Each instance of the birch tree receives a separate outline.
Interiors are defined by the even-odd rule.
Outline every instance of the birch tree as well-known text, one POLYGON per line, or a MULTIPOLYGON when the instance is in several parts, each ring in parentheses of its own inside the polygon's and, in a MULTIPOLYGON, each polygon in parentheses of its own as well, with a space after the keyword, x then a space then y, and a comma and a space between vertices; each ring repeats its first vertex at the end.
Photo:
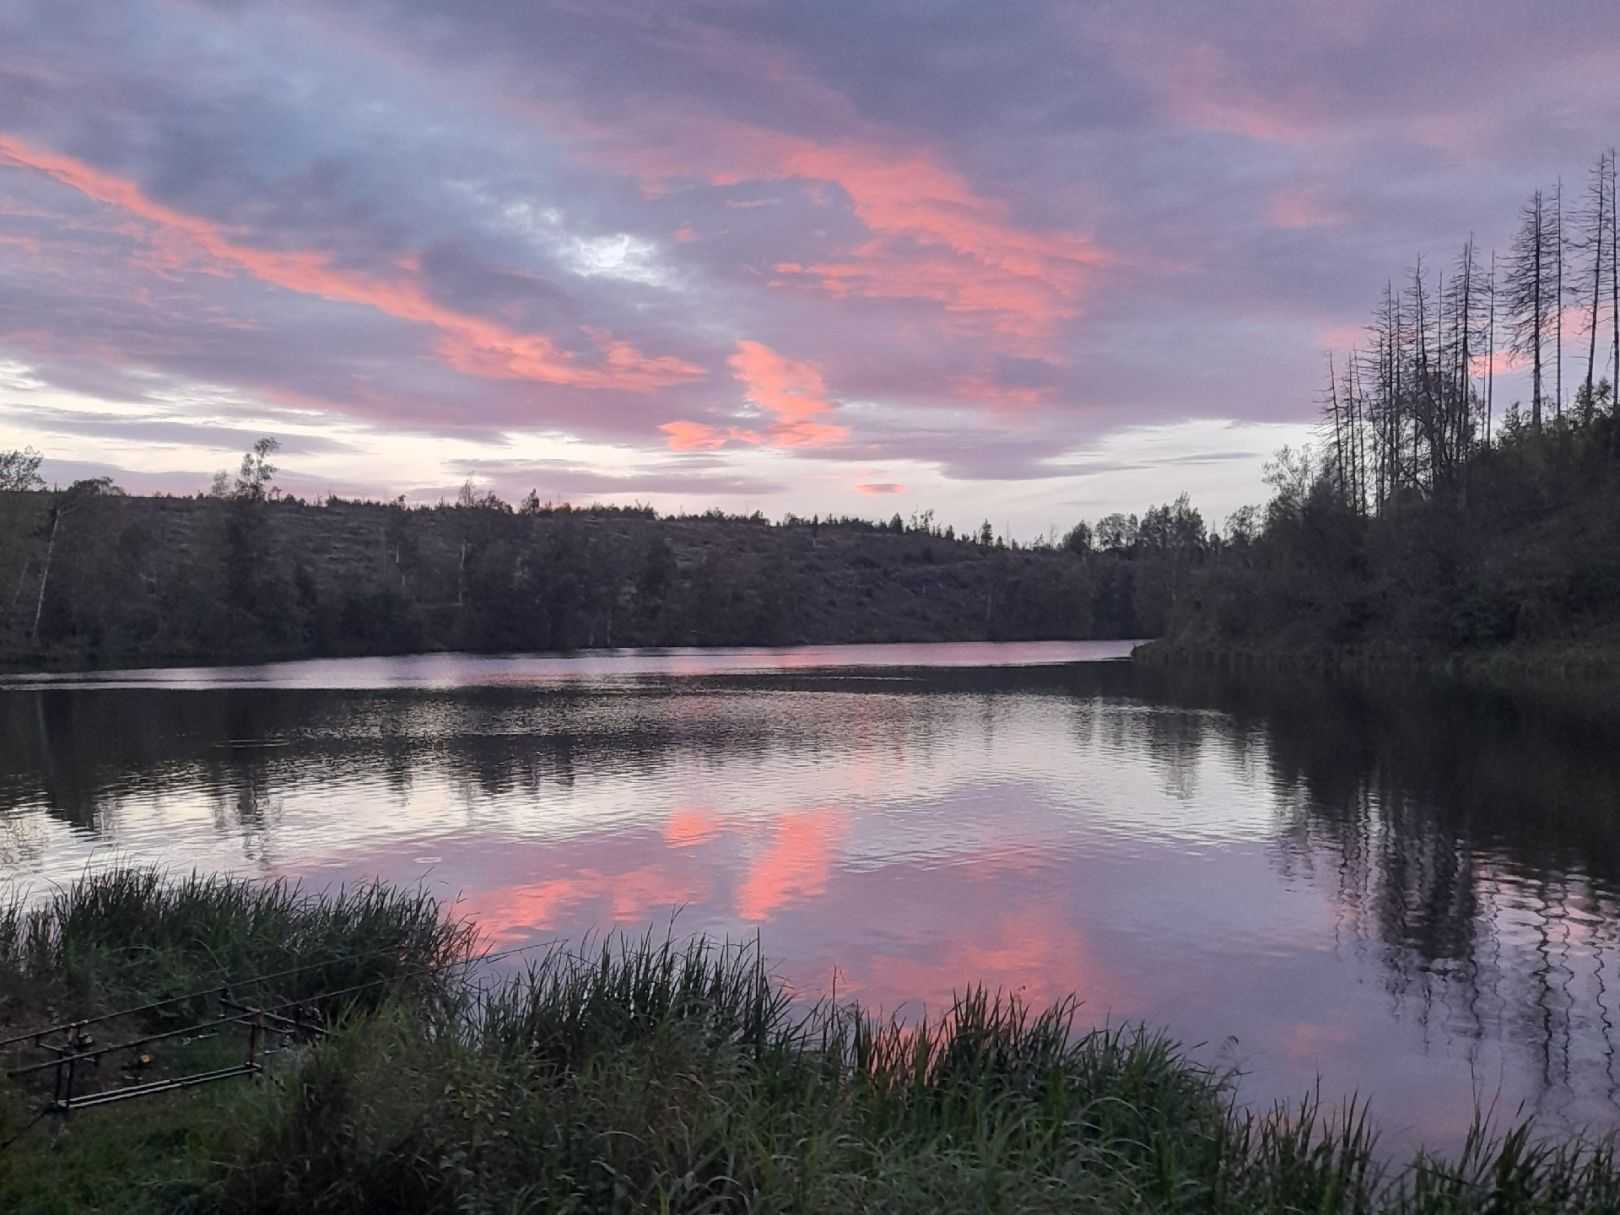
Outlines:
POLYGON ((46 524, 46 548, 39 584, 34 617, 30 636, 37 642, 48 586, 52 563, 63 521, 88 500, 103 495, 123 493, 107 476, 75 481, 52 502, 46 524))

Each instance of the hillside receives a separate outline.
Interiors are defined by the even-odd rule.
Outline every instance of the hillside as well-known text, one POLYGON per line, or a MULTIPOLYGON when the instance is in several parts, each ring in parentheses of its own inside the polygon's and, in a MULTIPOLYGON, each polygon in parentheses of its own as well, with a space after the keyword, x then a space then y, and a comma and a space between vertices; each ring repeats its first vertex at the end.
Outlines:
POLYGON ((0 660, 10 665, 88 665, 412 652, 448 648, 488 651, 605 647, 1107 637, 1132 635, 1138 626, 1128 569, 1049 547, 1027 549, 960 540, 926 528, 712 516, 661 519, 639 510, 544 508, 516 512, 501 503, 434 507, 222 497, 181 498, 29 492, 0 494, 0 576, 7 593, 0 660))

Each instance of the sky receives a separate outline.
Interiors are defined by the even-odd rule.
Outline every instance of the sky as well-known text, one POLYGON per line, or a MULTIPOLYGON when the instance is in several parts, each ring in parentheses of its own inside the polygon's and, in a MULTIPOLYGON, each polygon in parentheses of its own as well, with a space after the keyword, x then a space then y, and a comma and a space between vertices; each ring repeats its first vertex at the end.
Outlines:
POLYGON ((0 447, 37 446, 52 482, 108 473, 130 491, 198 492, 261 434, 279 439, 280 485, 303 496, 449 498, 466 479, 503 496, 783 513, 935 516, 1027 539, 1189 492, 1211 522, 1264 495, 1261 464, 1275 448, 1308 440, 1328 350, 1355 341, 1385 283, 1419 256, 1445 263, 1468 237, 1505 249, 1523 198, 1563 177, 1572 193, 1620 128, 1620 8, 1610 0, 1133 1, 1095 4, 542 0, 279 0, 0 0, 0 447))

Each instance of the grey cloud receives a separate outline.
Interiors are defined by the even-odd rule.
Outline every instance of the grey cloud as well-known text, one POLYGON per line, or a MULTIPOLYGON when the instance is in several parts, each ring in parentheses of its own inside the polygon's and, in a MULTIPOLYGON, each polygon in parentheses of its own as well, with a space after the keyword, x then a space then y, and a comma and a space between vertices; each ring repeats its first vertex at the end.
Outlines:
MULTIPOLYGON (((207 446, 227 452, 242 452, 264 435, 264 431, 206 424, 173 417, 124 415, 0 402, 0 414, 28 427, 49 433, 117 438, 146 445, 207 446)), ((314 435, 283 435, 277 436, 283 452, 290 455, 347 452, 356 450, 350 443, 314 435)))
POLYGON ((768 494, 781 487, 762 478, 649 464, 635 466, 627 472, 610 474, 573 462, 557 460, 469 459, 449 461, 449 467, 457 472, 494 481, 514 496, 533 488, 544 498, 573 500, 595 496, 631 496, 640 494, 695 495, 703 498, 768 494))

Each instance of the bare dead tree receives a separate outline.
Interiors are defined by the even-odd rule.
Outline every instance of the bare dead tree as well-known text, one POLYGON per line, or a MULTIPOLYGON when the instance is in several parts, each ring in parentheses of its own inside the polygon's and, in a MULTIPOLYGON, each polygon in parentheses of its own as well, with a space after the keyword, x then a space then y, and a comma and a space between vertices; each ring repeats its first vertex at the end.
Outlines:
POLYGON ((1357 476, 1356 495, 1356 505, 1358 513, 1365 513, 1368 507, 1367 488, 1367 423, 1366 404, 1361 381, 1361 370, 1362 360, 1353 349, 1350 362, 1350 373, 1352 377, 1352 398, 1355 407, 1357 476))
POLYGON ((1555 186, 1554 227, 1552 234, 1555 270, 1554 307, 1555 346, 1555 416, 1561 419, 1562 399, 1562 338, 1563 330, 1562 319, 1566 297, 1564 286, 1565 238, 1563 219, 1562 182, 1560 175, 1555 186))
MULTIPOLYGON (((1360 360, 1360 351, 1353 348, 1349 353, 1338 376, 1338 412, 1342 423, 1338 446, 1341 498, 1358 514, 1364 511, 1361 458, 1362 413, 1358 390, 1357 365, 1360 360)), ((1334 368, 1330 358, 1330 375, 1334 368)))
POLYGON ((1332 350, 1326 352, 1327 364, 1327 385, 1324 405, 1332 431, 1332 473, 1336 491, 1341 499, 1347 499, 1345 468, 1345 429, 1332 350))
POLYGON ((1471 454, 1482 430, 1484 393, 1475 389, 1473 367, 1480 348, 1488 345, 1491 323, 1484 274, 1479 265, 1474 238, 1471 233, 1458 258, 1452 278, 1453 322, 1450 340, 1454 367, 1448 387, 1447 433, 1449 465, 1459 466, 1465 463, 1471 454))
POLYGON ((1532 430, 1541 431, 1544 399, 1545 350, 1554 315, 1557 311, 1556 272, 1553 264, 1554 228, 1542 192, 1537 190, 1521 212, 1521 224, 1515 240, 1504 286, 1513 354, 1530 358, 1532 375, 1532 430))
POLYGON ((1498 276, 1496 251, 1493 247, 1490 260, 1488 349, 1486 380, 1486 421, 1485 434, 1487 443, 1491 442, 1494 417, 1494 372, 1497 310, 1496 305, 1497 286, 1498 276))
POLYGON ((1424 278, 1422 260, 1420 256, 1414 267, 1409 295, 1412 307, 1413 357, 1411 372, 1411 401, 1406 413, 1411 423, 1411 458, 1405 474, 1409 486, 1418 488, 1422 486, 1426 469, 1428 482, 1431 486, 1436 478, 1435 456, 1440 446, 1437 440, 1439 409, 1436 393, 1437 363, 1441 360, 1438 351, 1431 355, 1429 347, 1428 321, 1435 313, 1424 278))
POLYGON ((1600 325, 1599 313, 1606 259, 1612 257, 1613 251, 1607 239, 1611 217, 1609 213, 1609 152, 1604 152, 1589 174, 1584 212, 1581 219, 1586 234, 1579 239, 1578 249, 1586 256, 1590 269, 1591 290, 1586 322, 1588 341, 1588 354, 1583 389, 1585 406, 1589 411, 1593 400, 1597 335, 1600 325))
POLYGON ((1369 418, 1375 456, 1375 509, 1381 512, 1394 493, 1398 482, 1402 348, 1400 304, 1391 283, 1386 283, 1384 298, 1371 326, 1376 354, 1375 397, 1370 403, 1369 418))
POLYGON ((1610 226, 1609 231, 1611 255, 1609 260, 1610 280, 1610 305, 1612 329, 1611 352, 1613 360, 1613 373, 1611 384, 1616 397, 1620 400, 1620 212, 1620 189, 1616 189, 1620 182, 1615 149, 1611 147, 1608 152, 1609 169, 1608 184, 1610 226))

